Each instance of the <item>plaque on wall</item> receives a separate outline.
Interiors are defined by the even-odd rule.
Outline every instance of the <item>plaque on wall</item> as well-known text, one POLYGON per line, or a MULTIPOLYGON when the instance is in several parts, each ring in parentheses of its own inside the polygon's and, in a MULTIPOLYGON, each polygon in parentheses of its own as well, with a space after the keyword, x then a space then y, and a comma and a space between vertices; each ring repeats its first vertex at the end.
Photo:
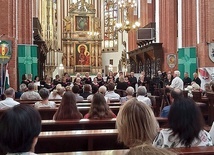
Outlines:
POLYGON ((89 16, 75 16, 75 30, 78 31, 89 31, 89 16))
POLYGON ((167 57, 167 63, 170 68, 174 68, 176 64, 176 55, 174 54, 168 54, 167 57))

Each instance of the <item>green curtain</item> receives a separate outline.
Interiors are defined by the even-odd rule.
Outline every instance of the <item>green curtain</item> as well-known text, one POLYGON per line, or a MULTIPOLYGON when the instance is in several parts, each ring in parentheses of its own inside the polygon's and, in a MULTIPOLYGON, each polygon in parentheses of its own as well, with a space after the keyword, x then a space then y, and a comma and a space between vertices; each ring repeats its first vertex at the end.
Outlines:
POLYGON ((193 73, 196 72, 197 66, 197 60, 196 51, 196 47, 187 47, 185 48, 179 48, 178 51, 178 68, 181 73, 181 76, 180 76, 183 80, 184 76, 184 72, 188 72, 189 74, 189 76, 192 80, 193 78, 193 73))
POLYGON ((22 45, 18 45, 18 70, 19 84, 21 84, 22 79, 22 75, 25 74, 32 74, 32 78, 33 78, 38 75, 38 62, 37 49, 37 45, 29 45, 26 44, 22 45))

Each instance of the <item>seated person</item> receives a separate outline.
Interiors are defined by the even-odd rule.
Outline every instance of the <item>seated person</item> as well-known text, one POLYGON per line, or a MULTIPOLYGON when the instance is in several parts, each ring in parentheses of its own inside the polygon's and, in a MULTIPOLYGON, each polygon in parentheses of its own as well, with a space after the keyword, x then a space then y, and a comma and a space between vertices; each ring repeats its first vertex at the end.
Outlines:
POLYGON ((163 117, 167 118, 170 110, 171 104, 173 104, 174 101, 182 97, 185 97, 183 95, 183 91, 177 88, 175 88, 171 90, 170 93, 170 105, 165 106, 162 110, 160 116, 163 117))
POLYGON ((126 90, 126 96, 125 97, 121 97, 120 100, 121 104, 125 103, 127 101, 132 98, 133 98, 134 93, 135 91, 133 87, 129 86, 126 90))
POLYGON ((209 133, 204 130, 203 129, 204 125, 203 118, 201 112, 199 108, 192 99, 188 98, 180 98, 179 100, 175 100, 171 107, 168 117, 168 119, 169 129, 162 129, 155 139, 153 143, 155 147, 163 148, 165 147, 169 148, 178 147, 187 147, 208 146, 212 146, 212 141, 210 136, 209 133))
POLYGON ((11 108, 16 105, 20 104, 20 103, 14 100, 15 94, 15 90, 14 89, 10 87, 11 88, 9 88, 5 90, 4 95, 7 97, 5 98, 7 99, 0 101, 0 109, 6 109, 11 108))
POLYGON ((61 103, 58 109, 54 115, 53 118, 55 120, 65 120, 78 119, 82 119, 83 117, 82 115, 77 108, 76 103, 76 98, 74 94, 70 91, 68 91, 63 95, 61 103))
POLYGON ((34 152, 34 148, 37 142, 41 129, 41 120, 40 115, 37 110, 35 110, 32 106, 25 104, 19 104, 8 110, 4 113, 0 119, 0 146, 3 152, 8 153, 8 155, 37 155, 32 152, 34 152))
POLYGON ((120 108, 116 121, 116 126, 118 130, 118 139, 119 141, 124 143, 124 145, 130 148, 130 151, 126 154, 129 155, 175 155, 175 153, 168 151, 164 149, 157 148, 152 146, 152 142, 156 135, 159 127, 153 112, 151 108, 148 106, 139 101, 138 101, 134 98, 129 100, 120 108))
POLYGON ((112 99, 118 99, 119 100, 120 99, 120 95, 114 92, 115 84, 113 83, 109 83, 108 86, 108 90, 105 95, 107 97, 111 100, 112 99))
POLYGON ((94 94, 98 92, 98 87, 94 85, 92 87, 92 94, 90 94, 87 98, 87 100, 91 101, 93 97, 94 94))
POLYGON ((19 91, 15 92, 15 99, 20 99, 21 95, 26 91, 27 91, 28 88, 27 88, 26 84, 22 83, 19 87, 19 91))
POLYGON ((83 101, 84 99, 81 95, 80 97, 79 91, 79 89, 80 91, 79 86, 75 85, 72 87, 72 91, 75 95, 76 99, 76 101, 83 101))
POLYGON ((105 98, 104 97, 101 93, 95 93, 93 97, 91 102, 91 106, 88 113, 84 116, 84 118, 91 119, 103 119, 112 118, 116 118, 116 116, 111 110, 106 102, 105 98))
POLYGON ((35 103, 35 107, 38 108, 52 108, 56 107, 56 105, 54 101, 50 101, 48 100, 49 96, 49 90, 47 88, 43 88, 39 90, 39 95, 41 96, 42 100, 43 101, 39 101, 35 103))
POLYGON ((87 99, 88 96, 91 95, 92 90, 91 85, 87 84, 85 84, 83 88, 83 93, 79 94, 85 99, 87 99))
POLYGON ((41 98, 39 94, 39 93, 34 91, 35 87, 34 88, 34 83, 29 83, 28 86, 28 91, 24 92, 21 96, 20 99, 23 100, 41 100, 41 98))
POLYGON ((147 104, 148 106, 152 106, 150 98, 149 98, 145 95, 147 95, 147 90, 145 86, 139 86, 137 90, 137 100, 147 104))
POLYGON ((50 93, 49 98, 50 99, 62 99, 62 97, 65 91, 65 90, 64 86, 63 88, 61 84, 57 84, 56 89, 55 89, 50 93))

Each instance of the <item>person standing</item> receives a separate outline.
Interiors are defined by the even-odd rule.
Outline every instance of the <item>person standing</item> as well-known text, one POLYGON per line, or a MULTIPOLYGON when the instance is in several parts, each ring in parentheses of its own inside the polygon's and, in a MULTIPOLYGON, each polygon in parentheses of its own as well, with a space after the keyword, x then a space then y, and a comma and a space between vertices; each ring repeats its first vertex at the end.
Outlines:
POLYGON ((172 81, 171 85, 168 85, 165 87, 170 88, 178 88, 182 90, 183 90, 183 81, 180 77, 180 71, 176 70, 175 72, 174 70, 174 79, 172 81))
POLYGON ((201 82, 200 78, 199 78, 197 73, 195 71, 193 74, 193 80, 191 80, 195 82, 200 86, 201 86, 201 82))
POLYGON ((183 83, 184 81, 184 85, 185 89, 189 84, 190 86, 192 81, 188 74, 188 72, 185 72, 184 74, 183 83))
POLYGON ((137 78, 134 76, 134 72, 131 72, 131 74, 129 78, 130 86, 132 86, 135 90, 135 86, 137 82, 137 78))

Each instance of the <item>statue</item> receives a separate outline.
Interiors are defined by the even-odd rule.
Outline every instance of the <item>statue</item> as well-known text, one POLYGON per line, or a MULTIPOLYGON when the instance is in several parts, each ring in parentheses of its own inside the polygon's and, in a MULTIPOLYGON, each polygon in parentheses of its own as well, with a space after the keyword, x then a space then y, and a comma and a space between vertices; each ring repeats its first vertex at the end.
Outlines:
POLYGON ((63 66, 66 66, 67 56, 67 55, 68 54, 64 53, 63 52, 62 61, 63 66))
POLYGON ((74 56, 72 55, 70 55, 70 66, 73 66, 74 64, 74 56))

